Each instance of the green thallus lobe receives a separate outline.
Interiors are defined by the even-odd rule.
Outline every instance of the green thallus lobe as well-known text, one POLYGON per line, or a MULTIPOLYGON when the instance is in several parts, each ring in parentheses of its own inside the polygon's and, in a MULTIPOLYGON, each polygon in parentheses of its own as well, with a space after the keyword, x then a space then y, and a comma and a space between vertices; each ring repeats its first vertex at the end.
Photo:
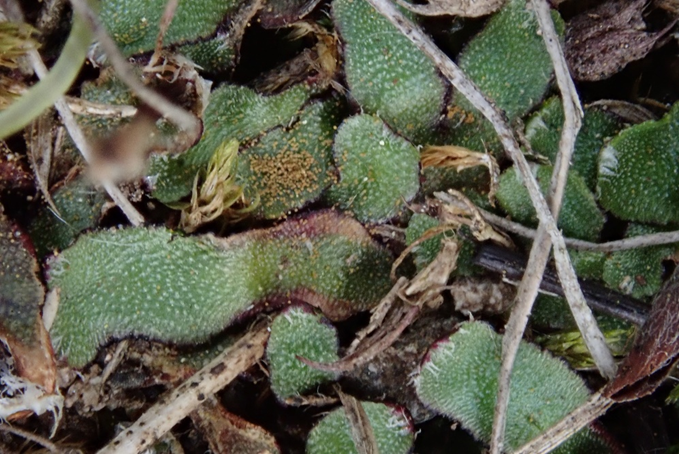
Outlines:
POLYGON ((301 362, 297 357, 298 356, 321 362, 333 362, 339 359, 337 352, 338 346, 338 339, 336 329, 322 316, 303 306, 292 306, 276 317, 271 327, 271 335, 267 344, 267 357, 270 371, 271 387, 273 391, 279 399, 285 399, 312 390, 320 384, 335 378, 335 374, 314 369, 301 362))
MULTIPOLYGON (((405 454, 411 451, 414 439, 413 428, 405 413, 401 410, 381 403, 367 402, 361 402, 375 437, 379 453, 398 454, 405 454)), ((358 454, 352 435, 349 421, 343 408, 338 408, 328 414, 313 428, 308 437, 306 449, 306 454, 333 454, 337 453, 358 454)))
POLYGON ((370 308, 388 291, 391 258, 385 250, 373 242, 364 228, 354 220, 330 211, 288 221, 272 229, 257 230, 223 239, 208 235, 200 237, 182 237, 164 228, 147 229, 139 228, 100 232, 84 236, 50 263, 49 287, 60 289, 60 302, 51 333, 59 353, 67 357, 72 366, 81 367, 93 358, 100 344, 112 337, 118 338, 131 335, 143 335, 155 339, 180 343, 197 343, 222 330, 236 319, 257 308, 258 302, 284 303, 292 299, 302 300, 321 308, 327 317, 336 320, 370 308))
MULTIPOLYGON (((490 326, 481 322, 467 322, 461 324, 455 333, 431 347, 422 364, 416 383, 417 394, 423 402, 439 412, 454 418, 477 438, 486 443, 490 441, 502 348, 502 336, 496 334, 490 326)), ((533 439, 587 400, 589 393, 583 381, 561 361, 541 351, 533 345, 523 342, 518 351, 512 374, 510 403, 507 411, 506 444, 510 451, 533 439)), ((593 452, 609 452, 604 443, 586 427, 572 437, 555 451, 562 453, 593 452)))

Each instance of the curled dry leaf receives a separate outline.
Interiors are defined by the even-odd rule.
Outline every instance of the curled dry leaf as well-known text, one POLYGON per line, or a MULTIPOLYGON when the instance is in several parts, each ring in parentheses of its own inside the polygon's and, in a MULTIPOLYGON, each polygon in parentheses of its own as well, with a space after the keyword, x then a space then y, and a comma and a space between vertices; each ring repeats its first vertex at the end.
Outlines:
POLYGON ((453 167, 459 172, 466 169, 478 166, 487 166, 490 176, 490 186, 488 194, 489 199, 493 204, 495 195, 499 183, 500 169, 494 157, 487 153, 476 152, 460 146, 448 145, 450 146, 429 146, 424 149, 421 155, 421 163, 423 168, 430 167, 453 167))
POLYGON ((261 427, 251 423, 228 411, 212 396, 204 403, 196 408, 189 416, 194 423, 201 431, 207 440, 212 452, 224 452, 267 453, 271 454, 281 452, 273 436, 261 427))
POLYGON ((653 308, 646 323, 642 326, 641 333, 631 351, 621 365, 615 378, 604 390, 601 394, 616 401, 626 401, 638 399, 651 393, 659 386, 672 369, 678 358, 679 352, 679 271, 675 270, 672 277, 655 298, 653 308))
POLYGON ((298 83, 306 83, 312 86, 319 92, 330 86, 339 93, 345 94, 347 89, 337 80, 341 62, 339 40, 336 31, 327 29, 313 22, 299 21, 290 25, 291 33, 287 36, 291 41, 307 37, 315 40, 317 44, 305 49, 295 57, 275 68, 263 74, 252 82, 256 92, 269 94, 278 93, 298 83))
POLYGON ((404 0, 398 0, 398 3, 414 13, 426 16, 452 15, 466 17, 478 17, 490 14, 498 10, 504 4, 505 0, 429 0, 428 3, 423 5, 410 3, 404 0))
POLYGON ((358 332, 347 350, 348 355, 354 353, 361 343, 372 333, 376 331, 379 327, 383 325, 385 319, 392 307, 396 304, 397 298, 402 289, 408 284, 408 279, 404 277, 400 277, 389 292, 380 302, 378 305, 371 310, 371 316, 369 324, 358 332))
MULTIPOLYGON (((298 356, 299 360, 312 368, 328 372, 344 372, 351 371, 369 361, 392 345, 399 337, 416 319, 420 312, 420 306, 410 305, 399 299, 393 303, 393 306, 387 309, 386 317, 379 326, 374 327, 379 329, 366 338, 361 339, 356 351, 332 363, 322 363, 298 356)), ((395 287, 399 285, 400 281, 395 287)))
POLYGON ((658 40, 664 36, 675 25, 676 19, 659 32, 645 32, 646 26, 641 13, 648 1, 636 0, 632 2, 618 1, 607 2, 591 10, 586 11, 572 19, 568 25, 565 50, 566 57, 574 79, 585 81, 593 81, 605 79, 617 73, 629 63, 642 58, 651 51, 658 40))
POLYGON ((44 299, 44 289, 38 278, 38 265, 32 251, 28 237, 15 226, 3 215, 0 206, 0 339, 4 340, 10 348, 19 376, 41 386, 49 393, 54 392, 56 379, 56 367, 51 344, 40 315, 40 308, 44 299))
POLYGON ((0 381, 2 388, 0 395, 0 421, 13 421, 34 413, 39 415, 48 411, 54 413, 53 433, 60 421, 63 399, 56 389, 56 366, 50 338, 40 316, 40 307, 44 298, 44 290, 37 276, 38 266, 27 236, 5 218, 0 205, 0 338, 9 348, 12 354, 12 361, 4 358, 0 361, 0 381), (9 366, 13 362, 14 367, 9 366))
MULTIPOLYGON (((200 119, 202 119, 209 100, 212 81, 203 78, 198 71, 200 67, 184 56, 168 52, 162 51, 153 55, 152 59, 143 69, 143 78, 145 83, 156 86, 160 90, 176 98, 175 101, 181 104, 193 113, 200 119)), ((170 152, 181 152, 185 149, 169 149, 170 152)))
POLYGON ((425 305, 437 307, 442 301, 441 293, 442 289, 446 284, 457 263, 460 249, 458 242, 454 239, 444 239, 442 242, 442 249, 433 261, 426 267, 419 272, 403 292, 408 299, 416 298, 415 304, 419 306, 425 305))
MULTIPOLYGON (((460 249, 460 243, 454 239, 444 239, 442 248, 435 259, 411 280, 401 277, 373 311, 369 325, 357 334, 348 351, 348 355, 333 363, 325 364, 303 358, 299 359, 311 367, 325 371, 341 372, 350 371, 369 361, 392 345, 406 328, 414 322, 423 306, 438 307, 443 300, 441 294, 450 276, 456 267, 460 249)), ((433 235, 440 233, 438 228, 433 228, 431 232, 411 244, 401 255, 392 268, 392 277, 397 266, 414 248, 433 235)), ((442 226, 443 229, 450 229, 450 226, 442 226)))

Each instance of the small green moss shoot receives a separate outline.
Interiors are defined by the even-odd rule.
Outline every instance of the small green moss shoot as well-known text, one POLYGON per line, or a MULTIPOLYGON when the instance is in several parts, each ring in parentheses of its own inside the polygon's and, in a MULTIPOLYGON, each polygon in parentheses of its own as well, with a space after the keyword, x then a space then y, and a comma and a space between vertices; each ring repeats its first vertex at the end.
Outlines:
POLYGON ((235 169, 237 164, 239 144, 236 140, 229 140, 220 145, 211 158, 203 181, 199 184, 199 174, 195 177, 190 206, 182 210, 180 224, 186 233, 191 233, 204 224, 211 222, 221 217, 226 217, 230 220, 234 221, 244 218, 257 207, 257 201, 251 204, 245 200, 242 187, 235 182, 235 169))

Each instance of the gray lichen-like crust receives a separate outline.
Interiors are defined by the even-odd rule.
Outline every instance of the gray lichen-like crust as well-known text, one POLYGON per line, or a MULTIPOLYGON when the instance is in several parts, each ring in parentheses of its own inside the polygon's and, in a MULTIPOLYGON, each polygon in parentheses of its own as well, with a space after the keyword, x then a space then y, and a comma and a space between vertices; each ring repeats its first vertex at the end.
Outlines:
POLYGON ((335 163, 341 176, 339 182, 330 188, 329 198, 343 208, 349 210, 362 222, 373 222, 384 221, 397 215, 404 205, 416 195, 419 189, 419 154, 415 147, 406 140, 393 133, 379 118, 369 115, 358 115, 346 119, 338 129, 334 145, 335 163))
POLYGON ((282 400, 311 390, 316 386, 335 378, 335 374, 314 369, 301 362, 296 356, 300 356, 318 362, 333 362, 339 359, 337 351, 339 345, 336 330, 321 316, 302 306, 294 306, 287 309, 276 317, 271 327, 271 332, 266 351, 270 372, 271 388, 278 398, 282 400))
MULTIPOLYGON (((375 435, 375 439, 380 453, 397 454, 405 454, 410 452, 414 441, 413 428, 403 411, 380 403, 366 402, 361 402, 375 435)), ((339 408, 326 415, 311 431, 307 440, 306 454, 359 454, 352 438, 348 419, 343 408, 339 408)))
POLYGON ((351 94, 366 113, 376 114, 399 133, 413 141, 419 142, 428 137, 442 114, 447 87, 435 66, 422 52, 364 0, 334 0, 333 5, 333 16, 345 46, 345 72, 351 94))
POLYGON ((75 367, 83 366, 93 358, 100 344, 112 337, 143 335, 154 339, 179 343, 197 343, 222 330, 240 316, 257 309, 258 302, 284 303, 294 298, 320 307, 330 319, 342 319, 373 306, 390 288, 389 273, 391 258, 385 250, 374 243, 363 227, 353 219, 328 211, 289 221, 271 229, 256 230, 224 239, 209 236, 184 238, 164 228, 138 228, 104 231, 84 236, 52 261, 49 272, 49 287, 60 289, 60 303, 51 332, 59 352, 75 367))
MULTIPOLYGON (((436 410, 457 420, 476 437, 485 442, 490 441, 502 348, 502 337, 494 332, 489 325, 479 322, 468 322, 460 325, 455 333, 432 347, 425 358, 416 382, 417 393, 422 401, 436 410)), ((562 362, 528 343, 522 343, 519 349, 512 374, 511 397, 508 408, 505 440, 508 449, 513 450, 537 436, 587 400, 589 393, 583 381, 562 362)), ((607 452, 604 445, 589 429, 585 429, 570 439, 555 452, 607 452), (583 448, 588 446, 590 450, 578 451, 574 447, 583 448)))
POLYGON ((668 114, 659 121, 651 121, 636 125, 622 131, 602 150, 599 161, 598 178, 599 200, 602 206, 621 219, 642 222, 663 224, 679 222, 679 154, 679 104, 676 104, 668 114))

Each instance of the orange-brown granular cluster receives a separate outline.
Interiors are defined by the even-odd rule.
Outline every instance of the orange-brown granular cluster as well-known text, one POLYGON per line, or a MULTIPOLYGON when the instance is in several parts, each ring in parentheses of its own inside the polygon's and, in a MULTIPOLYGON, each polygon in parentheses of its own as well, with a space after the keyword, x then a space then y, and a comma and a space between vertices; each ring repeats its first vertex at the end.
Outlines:
POLYGON ((254 176, 258 180, 250 182, 259 192, 263 205, 270 206, 278 199, 288 197, 302 198, 304 194, 315 190, 318 185, 318 177, 312 168, 315 163, 314 157, 307 151, 298 151, 286 150, 274 156, 252 156, 249 162, 254 176))

